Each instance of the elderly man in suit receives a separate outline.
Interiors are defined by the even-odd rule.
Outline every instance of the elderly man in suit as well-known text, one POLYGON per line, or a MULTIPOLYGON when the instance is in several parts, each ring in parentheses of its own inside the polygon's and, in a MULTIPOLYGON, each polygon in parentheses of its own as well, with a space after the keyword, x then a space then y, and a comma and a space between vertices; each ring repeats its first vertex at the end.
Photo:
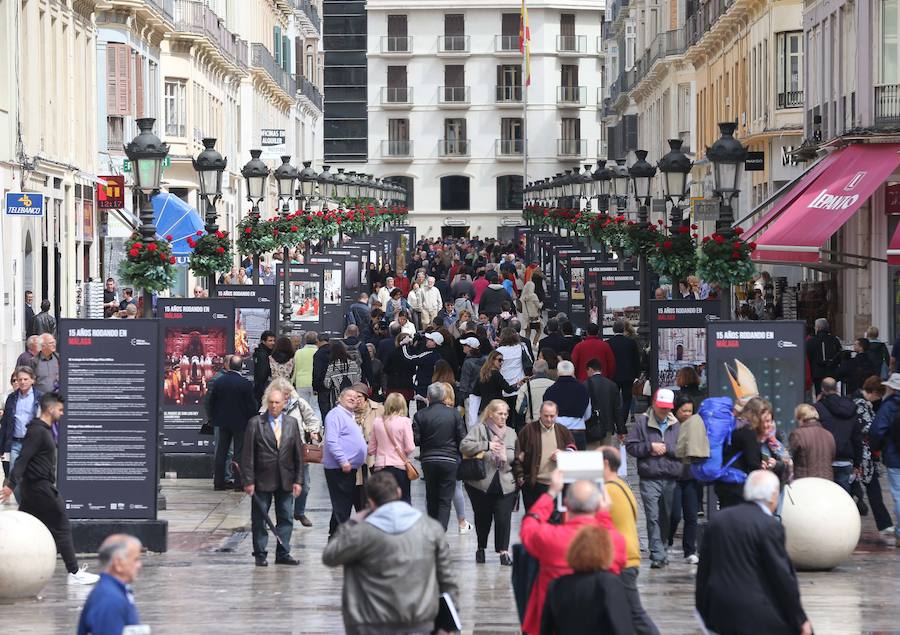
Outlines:
POLYGON ((782 525, 773 516, 779 497, 779 479, 772 471, 758 470, 749 474, 744 486, 744 503, 720 511, 708 524, 701 547, 695 594, 696 607, 708 629, 721 635, 748 635, 759 633, 786 635, 811 635, 812 627, 802 607, 797 579, 785 547, 785 534, 782 525))
POLYGON ((290 555, 290 543, 293 526, 293 498, 301 494, 303 468, 302 449, 298 421, 283 412, 290 397, 291 385, 287 380, 279 378, 270 383, 263 396, 266 413, 252 418, 247 426, 240 465, 243 473, 244 490, 252 497, 251 514, 253 553, 257 566, 266 567, 268 535, 265 519, 274 497, 276 513, 276 532, 280 540, 276 552, 275 564, 296 565, 300 563, 290 555))
MULTIPOLYGON (((234 441, 233 455, 239 462, 243 446, 244 437, 248 421, 257 413, 256 403, 252 383, 240 375, 243 361, 239 355, 233 355, 228 358, 225 370, 211 385, 208 397, 208 415, 212 426, 218 429, 214 469, 214 488, 220 491, 232 486, 225 482, 227 453, 234 441)), ((243 489, 239 483, 233 485, 238 492, 243 489)))

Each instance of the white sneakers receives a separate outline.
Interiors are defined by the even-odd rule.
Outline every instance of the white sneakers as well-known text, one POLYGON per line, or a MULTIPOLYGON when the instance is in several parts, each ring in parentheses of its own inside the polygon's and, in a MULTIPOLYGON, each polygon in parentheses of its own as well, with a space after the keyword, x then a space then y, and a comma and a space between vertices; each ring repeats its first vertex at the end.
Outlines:
POLYGON ((465 534, 469 533, 472 529, 472 526, 467 520, 464 525, 460 525, 458 526, 458 530, 459 534, 465 534))
POLYGON ((878 533, 885 535, 890 535, 894 534, 895 530, 895 526, 891 526, 880 530, 880 532, 878 533))
POLYGON ((87 565, 85 564, 75 573, 68 573, 68 583, 76 585, 91 585, 96 584, 99 580, 99 575, 91 573, 87 571, 87 565))
POLYGON ((696 554, 692 554, 686 557, 685 558, 685 562, 688 564, 693 565, 697 565, 699 562, 699 558, 696 554))

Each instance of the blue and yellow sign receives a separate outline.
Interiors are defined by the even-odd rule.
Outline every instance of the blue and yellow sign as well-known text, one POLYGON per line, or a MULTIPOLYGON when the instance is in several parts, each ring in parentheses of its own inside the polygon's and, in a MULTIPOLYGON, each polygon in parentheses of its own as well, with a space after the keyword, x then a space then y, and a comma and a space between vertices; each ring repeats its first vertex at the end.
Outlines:
POLYGON ((43 216, 44 200, 44 195, 32 192, 8 192, 6 195, 6 215, 43 216))

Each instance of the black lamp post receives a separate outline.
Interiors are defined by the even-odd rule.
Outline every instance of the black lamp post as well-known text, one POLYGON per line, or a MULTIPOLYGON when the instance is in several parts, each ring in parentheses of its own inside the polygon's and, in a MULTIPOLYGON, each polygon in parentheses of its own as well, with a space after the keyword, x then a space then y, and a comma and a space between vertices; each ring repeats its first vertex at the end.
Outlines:
POLYGON ((344 168, 338 168, 337 174, 334 177, 334 189, 335 197, 338 202, 338 210, 342 207, 344 199, 348 197, 347 190, 348 192, 347 178, 344 172, 344 168))
MULTIPOLYGON (((281 211, 282 217, 286 218, 291 214, 290 203, 294 195, 294 186, 299 174, 298 170, 290 164, 290 156, 281 156, 282 164, 277 167, 273 174, 277 183, 278 195, 281 205, 281 211)), ((283 280, 282 303, 281 311, 282 315, 281 331, 283 335, 289 335, 291 331, 291 323, 290 272, 291 260, 290 249, 286 244, 283 249, 283 280)))
MULTIPOLYGON (((193 160, 193 166, 198 175, 200 194, 205 203, 205 229, 208 234, 212 234, 218 231, 217 214, 215 204, 222 196, 222 177, 228 161, 214 148, 217 139, 205 137, 202 141, 205 149, 193 160)), ((210 295, 214 295, 216 280, 215 274, 210 274, 207 283, 210 295)))
MULTIPOLYGON (((714 178, 714 192, 720 199, 720 214, 716 224, 717 232, 729 239, 735 234, 732 227, 734 219, 732 202, 739 192, 739 185, 747 150, 733 135, 737 125, 733 122, 721 122, 719 125, 721 136, 712 146, 707 148, 707 156, 713 166, 714 178)), ((721 319, 731 319, 731 289, 720 288, 722 312, 721 319)))
POLYGON ((625 164, 626 162, 625 158, 615 159, 616 163, 612 171, 611 188, 611 195, 615 198, 617 211, 619 214, 623 214, 626 208, 628 191, 629 174, 625 164))
POLYGON ((580 212, 581 199, 586 199, 585 212, 590 213, 591 211, 591 205, 590 201, 594 194, 594 183, 591 171, 592 165, 586 164, 583 171, 578 176, 579 202, 578 208, 580 212))
POLYGON ((312 168, 312 161, 303 162, 304 167, 299 174, 300 187, 302 196, 304 200, 304 208, 307 213, 311 211, 311 202, 314 195, 318 176, 312 168))
MULTIPOLYGON (((260 216, 259 205, 265 197, 266 182, 270 172, 269 168, 260 158, 262 151, 258 149, 251 149, 251 160, 242 167, 241 174, 245 179, 247 190, 247 198, 252 206, 250 214, 254 226, 259 222, 260 216)), ((253 261, 252 280, 254 285, 259 285, 260 253, 253 253, 253 261)))
MULTIPOLYGON (((138 206, 141 225, 139 230, 143 240, 150 241, 156 239, 156 229, 153 219, 153 212, 151 197, 159 190, 162 176, 162 164, 169 151, 168 145, 162 142, 153 132, 155 118, 141 118, 136 121, 140 132, 125 148, 125 152, 132 165, 133 186, 138 195, 138 206)), ((142 289, 143 299, 143 317, 152 319, 152 293, 142 289)))
POLYGON ((667 141, 671 150, 658 161, 658 169, 663 175, 663 184, 665 197, 672 205, 670 218, 671 226, 674 227, 679 224, 690 225, 690 217, 685 218, 680 204, 687 195, 687 180, 693 164, 681 148, 683 143, 681 139, 671 139, 667 141))
POLYGON ((336 176, 330 172, 330 166, 323 164, 323 171, 317 175, 317 182, 319 193, 319 199, 321 203, 321 208, 324 214, 328 212, 328 201, 333 196, 336 176))
MULTIPOLYGON (((646 229, 649 225, 648 210, 651 199, 651 185, 656 172, 656 167, 652 166, 646 159, 648 152, 644 150, 636 150, 637 159, 628 170, 632 180, 635 198, 638 205, 638 223, 646 229)), ((646 254, 642 252, 639 256, 639 271, 641 296, 639 333, 646 343, 649 336, 649 301, 651 294, 650 274, 646 254)))

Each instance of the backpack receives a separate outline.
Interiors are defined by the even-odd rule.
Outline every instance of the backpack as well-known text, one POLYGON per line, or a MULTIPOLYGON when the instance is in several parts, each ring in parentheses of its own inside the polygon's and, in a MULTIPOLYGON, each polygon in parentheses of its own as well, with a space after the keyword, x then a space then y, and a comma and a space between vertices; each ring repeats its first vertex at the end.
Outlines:
POLYGON ((696 480, 705 483, 720 482, 737 484, 745 482, 747 474, 731 465, 740 457, 740 453, 735 454, 727 463, 723 464, 723 454, 725 446, 730 444, 731 435, 735 428, 736 421, 733 415, 733 404, 731 399, 727 397, 716 397, 703 400, 698 413, 704 423, 709 443, 709 457, 701 462, 691 464, 690 469, 693 476, 696 480))

